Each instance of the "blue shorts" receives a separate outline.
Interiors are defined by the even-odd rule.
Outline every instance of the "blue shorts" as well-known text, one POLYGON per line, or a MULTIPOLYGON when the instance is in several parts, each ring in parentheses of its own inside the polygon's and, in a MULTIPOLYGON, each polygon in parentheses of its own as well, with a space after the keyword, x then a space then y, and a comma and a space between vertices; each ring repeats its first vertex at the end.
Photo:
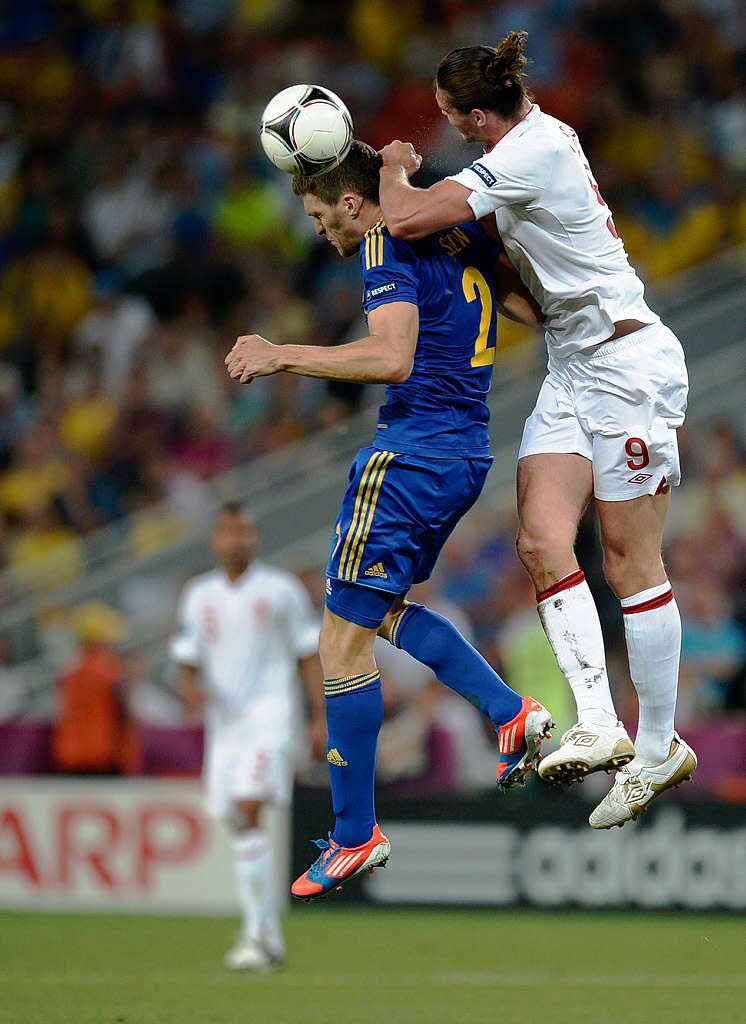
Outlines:
POLYGON ((396 597, 407 593, 411 586, 429 578, 442 548, 458 522, 475 503, 481 492, 492 462, 491 457, 439 459, 392 452, 370 447, 360 450, 351 468, 348 487, 344 496, 326 569, 327 608, 334 614, 368 628, 378 628, 396 597))

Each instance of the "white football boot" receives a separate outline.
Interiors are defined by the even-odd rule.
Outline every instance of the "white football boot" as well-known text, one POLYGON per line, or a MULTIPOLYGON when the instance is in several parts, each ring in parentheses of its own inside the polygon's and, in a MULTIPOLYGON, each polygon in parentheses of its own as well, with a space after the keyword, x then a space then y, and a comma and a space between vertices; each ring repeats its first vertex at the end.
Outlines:
POLYGON ((621 722, 617 722, 614 726, 601 726, 594 724, 577 724, 562 735, 560 747, 543 758, 538 765, 539 776, 546 782, 570 785, 580 781, 592 772, 617 770, 632 760, 635 754, 634 746, 621 722))
POLYGON ((224 966, 230 970, 239 971, 248 971, 265 972, 271 970, 274 965, 272 959, 262 947, 255 942, 241 935, 232 948, 224 956, 224 966))
POLYGON ((610 791, 590 815, 588 824, 597 829, 606 829, 623 825, 646 811, 652 802, 668 789, 676 787, 685 781, 690 780, 697 766, 697 754, 675 732, 668 758, 659 765, 635 768, 625 767, 620 770, 610 791))

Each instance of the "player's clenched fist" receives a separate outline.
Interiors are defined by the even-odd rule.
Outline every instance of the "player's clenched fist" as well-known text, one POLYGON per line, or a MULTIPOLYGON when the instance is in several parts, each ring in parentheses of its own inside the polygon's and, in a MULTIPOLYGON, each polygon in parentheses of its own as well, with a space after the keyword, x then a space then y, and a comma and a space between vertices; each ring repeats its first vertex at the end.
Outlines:
POLYGON ((421 167, 422 157, 416 151, 411 143, 405 143, 398 140, 394 140, 379 151, 385 166, 401 166, 408 178, 421 167))
POLYGON ((231 378, 238 379, 240 383, 247 383, 255 377, 273 374, 280 368, 277 358, 277 346, 258 335, 240 336, 224 360, 231 378))

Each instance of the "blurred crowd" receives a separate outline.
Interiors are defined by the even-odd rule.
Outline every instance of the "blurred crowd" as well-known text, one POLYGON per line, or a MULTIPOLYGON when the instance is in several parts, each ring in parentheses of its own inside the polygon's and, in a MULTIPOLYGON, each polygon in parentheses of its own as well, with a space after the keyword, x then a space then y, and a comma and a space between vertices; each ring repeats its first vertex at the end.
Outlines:
POLYGON ((286 181, 258 152, 257 124, 264 102, 287 83, 315 80, 345 97, 360 135, 377 146, 397 136, 411 139, 427 155, 422 181, 441 176, 472 158, 437 113, 430 84, 438 58, 454 44, 496 40, 512 27, 529 29, 532 88, 543 107, 572 123, 580 133, 630 253, 648 280, 679 270, 746 236, 746 10, 740 0, 526 0, 485 5, 456 0, 353 0, 344 4, 276 0, 7 0, 0 23, 0 560, 27 586, 75 579, 86 567, 81 537, 132 512, 132 552, 144 554, 203 521, 207 484, 220 470, 277 447, 358 407, 362 388, 293 379, 270 379, 242 388, 227 381, 221 360, 237 334, 255 330, 276 341, 336 343, 361 331, 358 267, 341 261, 315 239, 286 181), (176 514, 153 521, 146 512, 158 498, 171 503, 176 514))

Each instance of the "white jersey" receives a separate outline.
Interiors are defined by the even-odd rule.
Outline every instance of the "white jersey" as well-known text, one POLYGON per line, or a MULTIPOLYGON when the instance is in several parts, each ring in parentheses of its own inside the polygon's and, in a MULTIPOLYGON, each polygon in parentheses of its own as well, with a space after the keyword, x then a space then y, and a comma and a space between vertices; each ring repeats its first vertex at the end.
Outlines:
POLYGON ((215 570, 194 578, 186 584, 180 601, 177 630, 170 644, 170 655, 178 662, 199 667, 207 701, 208 720, 211 725, 227 724, 264 705, 275 729, 289 728, 293 719, 296 696, 297 659, 314 654, 318 648, 319 629, 310 599, 302 584, 289 573, 258 563, 252 563, 243 575, 232 584, 223 570, 215 570))
POLYGON ((507 254, 543 311, 550 363, 603 342, 613 334, 615 322, 631 318, 649 324, 660 320, 644 303, 644 288, 629 261, 574 130, 533 105, 529 113, 486 153, 451 179, 471 190, 468 201, 477 219, 493 212, 507 254))

